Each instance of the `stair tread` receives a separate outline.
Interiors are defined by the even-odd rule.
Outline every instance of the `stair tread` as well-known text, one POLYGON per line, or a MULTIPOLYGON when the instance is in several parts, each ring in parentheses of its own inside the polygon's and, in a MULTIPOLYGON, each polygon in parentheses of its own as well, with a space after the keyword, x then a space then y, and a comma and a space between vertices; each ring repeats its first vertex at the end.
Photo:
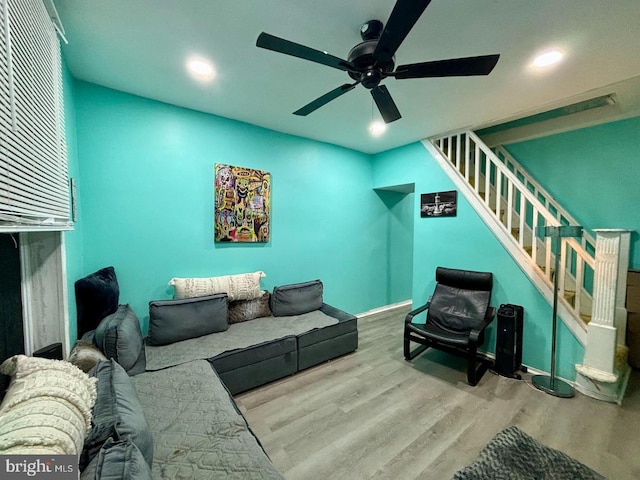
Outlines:
MULTIPOLYGON (((539 267, 542 271, 546 273, 546 266, 542 265, 539 265, 539 267)), ((554 267, 551 267, 550 270, 552 277, 555 271, 554 267)))
POLYGON ((576 296, 575 292, 571 291, 566 291, 565 289, 564 296, 565 300, 573 307, 575 307, 575 300, 576 296))

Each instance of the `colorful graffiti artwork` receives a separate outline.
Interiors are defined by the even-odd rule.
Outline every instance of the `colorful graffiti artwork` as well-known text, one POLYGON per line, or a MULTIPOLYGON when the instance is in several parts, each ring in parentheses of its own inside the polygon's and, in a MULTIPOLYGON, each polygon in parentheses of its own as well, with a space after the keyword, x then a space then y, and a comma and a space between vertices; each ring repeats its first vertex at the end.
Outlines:
POLYGON ((268 242, 270 234, 270 199, 271 177, 270 173, 258 170, 222 164, 215 164, 215 181, 214 185, 215 205, 214 219, 215 241, 220 242, 268 242))

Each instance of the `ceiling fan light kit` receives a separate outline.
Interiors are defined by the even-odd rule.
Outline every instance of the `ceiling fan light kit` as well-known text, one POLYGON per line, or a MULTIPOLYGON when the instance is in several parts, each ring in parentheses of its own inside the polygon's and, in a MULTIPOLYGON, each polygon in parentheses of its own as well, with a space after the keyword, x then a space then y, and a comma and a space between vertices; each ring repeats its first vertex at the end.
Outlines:
POLYGON ((376 137, 381 135, 386 129, 386 123, 384 123, 380 121, 373 121, 369 127, 370 134, 376 137))
POLYGON ((363 41, 350 50, 345 60, 321 51, 262 32, 256 42, 256 46, 324 65, 347 72, 354 82, 342 85, 321 96, 294 112, 295 115, 306 116, 333 100, 350 91, 360 84, 369 90, 385 123, 390 123, 400 119, 401 115, 386 86, 379 84, 389 76, 399 80, 417 78, 488 75, 500 59, 498 54, 417 63, 398 66, 395 70, 395 53, 413 27, 432 0, 398 0, 385 26, 380 20, 369 20, 362 25, 360 32, 363 41))

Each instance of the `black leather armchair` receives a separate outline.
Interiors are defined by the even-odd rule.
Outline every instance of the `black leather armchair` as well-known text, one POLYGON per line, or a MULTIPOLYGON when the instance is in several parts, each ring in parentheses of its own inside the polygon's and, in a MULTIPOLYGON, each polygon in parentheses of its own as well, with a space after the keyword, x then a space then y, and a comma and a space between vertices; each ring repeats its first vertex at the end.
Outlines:
POLYGON ((467 358, 467 380, 470 385, 475 386, 492 363, 490 359, 477 353, 478 347, 483 346, 485 329, 494 319, 496 311, 490 304, 492 285, 492 273, 460 270, 438 267, 436 271, 436 288, 428 303, 412 311, 406 316, 404 334, 404 358, 409 361, 430 347, 467 358), (426 324, 413 323, 413 318, 426 311, 426 324), (410 341, 421 345, 414 350, 410 351, 410 341))

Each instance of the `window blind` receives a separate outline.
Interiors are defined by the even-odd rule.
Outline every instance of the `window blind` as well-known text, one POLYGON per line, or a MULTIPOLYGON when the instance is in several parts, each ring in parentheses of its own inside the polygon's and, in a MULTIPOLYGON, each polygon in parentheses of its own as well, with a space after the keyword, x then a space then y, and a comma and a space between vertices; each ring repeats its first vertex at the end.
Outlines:
POLYGON ((41 0, 0 0, 0 231, 61 230, 73 228, 70 219, 70 201, 63 105, 61 53, 57 35, 46 8, 41 0))

